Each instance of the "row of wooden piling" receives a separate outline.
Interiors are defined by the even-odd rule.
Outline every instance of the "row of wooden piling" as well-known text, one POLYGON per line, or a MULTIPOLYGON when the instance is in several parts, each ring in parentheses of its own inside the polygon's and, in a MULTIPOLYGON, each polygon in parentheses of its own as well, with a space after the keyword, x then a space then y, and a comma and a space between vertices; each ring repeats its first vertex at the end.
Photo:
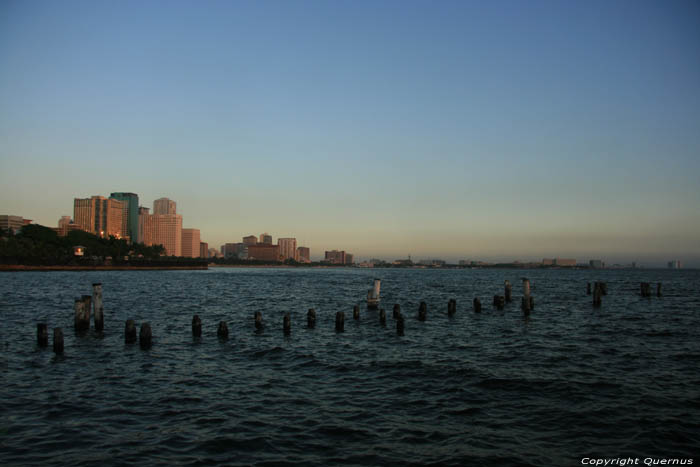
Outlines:
MULTIPOLYGON (((104 332, 104 311, 102 297, 102 284, 93 283, 93 296, 84 295, 74 301, 74 326, 76 333, 80 334, 90 330, 91 313, 94 319, 95 332, 104 332)), ((594 282, 592 290, 590 281, 587 285, 587 295, 593 295, 593 307, 602 306, 602 296, 608 295, 607 282, 594 282)), ((530 293, 530 281, 524 277, 523 282, 523 295, 521 299, 521 309, 526 316, 534 309, 534 298, 530 293)), ((507 279, 504 283, 504 295, 493 295, 493 306, 499 310, 503 310, 506 303, 512 302, 512 285, 507 279)), ((152 332, 150 323, 141 323, 138 339, 140 346, 145 349, 150 348, 152 344, 152 332)), ((129 344, 137 342, 136 324, 133 319, 128 319, 125 324, 125 343, 129 344)), ((399 304, 394 304, 392 316, 396 323, 397 336, 404 335, 404 320, 399 304)), ((48 347, 48 327, 46 323, 37 323, 37 342, 40 347, 48 347)), ((64 347, 63 332, 61 328, 53 328, 53 350, 57 353, 63 353, 64 347)), ((192 333, 194 337, 202 337, 202 323, 199 315, 194 315, 192 321, 192 333)), ((344 332, 345 312, 337 312, 335 318, 335 332, 344 332)), ((227 339, 229 335, 228 326, 224 320, 218 323, 217 334, 219 338, 227 339)), ((283 318, 283 331, 286 336, 291 334, 291 314, 286 312, 283 318)), ((424 322, 427 318, 427 304, 422 300, 419 305, 417 319, 424 322)), ((261 311, 256 311, 254 316, 256 332, 261 332, 264 328, 261 311)), ((314 328, 316 323, 316 313, 314 309, 309 309, 307 315, 307 328, 314 328)), ((643 281, 640 285, 641 297, 651 297, 651 284, 643 281)), ((453 316, 457 310, 457 299, 449 299, 447 309, 448 316, 453 316)), ((473 311, 480 314, 482 306, 479 298, 473 298, 473 311)), ((386 327, 386 313, 384 309, 379 309, 379 324, 386 327)), ((353 308, 353 320, 360 320, 360 307, 356 304, 353 308)), ((657 297, 662 297, 662 283, 657 283, 657 297)))

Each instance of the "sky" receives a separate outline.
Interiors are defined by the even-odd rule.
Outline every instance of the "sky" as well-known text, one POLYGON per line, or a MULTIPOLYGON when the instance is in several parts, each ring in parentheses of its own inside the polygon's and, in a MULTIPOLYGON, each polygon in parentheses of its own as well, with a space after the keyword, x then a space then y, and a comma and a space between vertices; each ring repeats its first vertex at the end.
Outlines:
POLYGON ((318 259, 326 249, 344 249, 359 258, 426 258, 487 260, 535 260, 554 257, 661 265, 675 258, 700 268, 700 3, 696 1, 322 1, 0 1, 0 214, 18 215, 54 227, 61 215, 72 215, 73 199, 121 191, 138 193, 143 207, 164 196, 175 200, 185 228, 200 228, 202 239, 213 247, 269 231, 275 237, 294 237, 318 259))

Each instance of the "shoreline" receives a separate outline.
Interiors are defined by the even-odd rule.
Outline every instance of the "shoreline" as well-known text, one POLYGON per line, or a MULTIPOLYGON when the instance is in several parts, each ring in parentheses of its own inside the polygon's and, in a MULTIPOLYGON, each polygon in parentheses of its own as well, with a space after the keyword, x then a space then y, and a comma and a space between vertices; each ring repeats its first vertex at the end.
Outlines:
POLYGON ((110 271, 119 270, 136 271, 159 270, 207 270, 208 266, 62 266, 60 265, 54 266, 18 265, 0 265, 0 272, 44 271, 48 272, 53 271, 110 271))

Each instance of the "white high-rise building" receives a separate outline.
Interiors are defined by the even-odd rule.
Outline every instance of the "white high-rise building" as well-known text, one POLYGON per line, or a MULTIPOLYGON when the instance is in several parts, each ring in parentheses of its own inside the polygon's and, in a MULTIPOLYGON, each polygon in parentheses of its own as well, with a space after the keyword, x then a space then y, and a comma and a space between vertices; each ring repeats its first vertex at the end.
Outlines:
POLYGON ((297 247, 296 238, 279 238, 278 241, 279 250, 279 254, 283 260, 290 259, 296 259, 296 253, 297 247))

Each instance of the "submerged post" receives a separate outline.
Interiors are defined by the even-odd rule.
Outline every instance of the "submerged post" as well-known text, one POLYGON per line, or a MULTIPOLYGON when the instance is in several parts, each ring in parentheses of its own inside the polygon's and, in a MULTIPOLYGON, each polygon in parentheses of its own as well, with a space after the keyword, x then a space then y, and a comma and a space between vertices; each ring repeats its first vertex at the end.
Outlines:
POLYGON ((39 347, 48 347, 48 328, 46 323, 37 323, 37 343, 39 347))
POLYGON ((607 283, 605 282, 600 282, 601 293, 604 297, 605 296, 608 294, 607 289, 607 283))
POLYGON ((663 284, 659 283, 657 285, 657 297, 661 297, 662 295, 662 285, 663 284))
POLYGON ((336 332, 344 332, 344 313, 342 312, 337 312, 336 315, 335 324, 335 328, 336 332))
POLYGON ((355 320, 359 320, 360 318, 360 309, 359 305, 355 305, 353 308, 353 319, 355 320))
POLYGON ((291 333, 291 320, 290 313, 288 312, 284 314, 283 323, 283 331, 285 335, 290 335, 291 333))
POLYGON ((217 334, 217 336, 221 339, 228 339, 229 335, 229 332, 227 324, 225 321, 220 321, 218 325, 217 334))
POLYGON ((315 328, 316 321, 316 317, 315 308, 314 310, 313 308, 308 310, 307 315, 307 327, 310 328, 315 328))
POLYGON ((81 333, 89 330, 90 320, 90 312, 83 295, 80 299, 75 299, 74 308, 74 327, 76 332, 81 333))
POLYGON ((494 296, 494 306, 499 310, 503 310, 505 305, 505 298, 506 297, 498 295, 494 296))
POLYGON ((534 298, 533 296, 529 296, 529 306, 530 310, 534 310, 534 298))
POLYGON ((125 343, 128 344, 135 343, 137 339, 136 328, 135 323, 133 319, 127 319, 125 325, 125 343))
POLYGON ((403 316, 399 314, 399 315, 396 321, 396 325, 397 335, 400 336, 404 336, 404 320, 403 316))
POLYGON ((512 300, 512 286, 509 280, 505 280, 504 288, 504 292, 505 302, 509 304, 512 300))
POLYGON ((479 313, 481 312, 481 303, 479 298, 474 298, 473 303, 474 312, 479 313))
POLYGON ((602 304, 602 298, 601 300, 602 292, 599 282, 595 282, 594 286, 593 295, 593 307, 599 308, 602 304))
POLYGON ((104 314, 102 292, 102 287, 101 283, 93 283, 93 303, 94 321, 95 331, 99 332, 103 332, 104 328, 104 314))
POLYGON ((53 351, 57 354, 62 354, 64 351, 64 340, 62 330, 61 328, 53 328, 53 351))
POLYGON ((591 295, 591 284, 589 281, 587 284, 587 292, 586 290, 587 295, 591 295))
POLYGON ((418 319, 420 321, 425 321, 427 317, 427 304, 423 301, 421 301, 419 306, 418 319))
POLYGON ((646 282, 642 282, 641 285, 641 296, 644 297, 650 297, 651 295, 651 287, 650 283, 646 282))
POLYGON ((256 331, 260 332, 263 331, 264 327, 262 318, 262 314, 260 311, 256 311, 254 315, 255 319, 255 327, 256 331))
POLYGON ((524 314, 527 315, 531 314, 530 313, 530 301, 529 296, 523 296, 522 298, 522 302, 521 306, 524 314))
POLYGON ((202 323, 200 317, 196 314, 195 314, 192 319, 192 325, 191 323, 193 337, 198 338, 202 337, 201 336, 202 328, 202 323))
POLYGON ((456 312, 456 299, 450 299, 448 302, 448 316, 453 316, 456 312))
POLYGON ((386 313, 384 309, 380 309, 379 316, 380 325, 382 326, 386 326, 386 313))
POLYGON ((142 349, 149 349, 152 344, 152 332, 151 328, 150 323, 146 322, 141 324, 139 336, 139 344, 142 349))
POLYGON ((393 319, 398 319, 401 313, 400 312, 400 305, 398 304, 394 304, 393 309, 392 315, 393 319))

